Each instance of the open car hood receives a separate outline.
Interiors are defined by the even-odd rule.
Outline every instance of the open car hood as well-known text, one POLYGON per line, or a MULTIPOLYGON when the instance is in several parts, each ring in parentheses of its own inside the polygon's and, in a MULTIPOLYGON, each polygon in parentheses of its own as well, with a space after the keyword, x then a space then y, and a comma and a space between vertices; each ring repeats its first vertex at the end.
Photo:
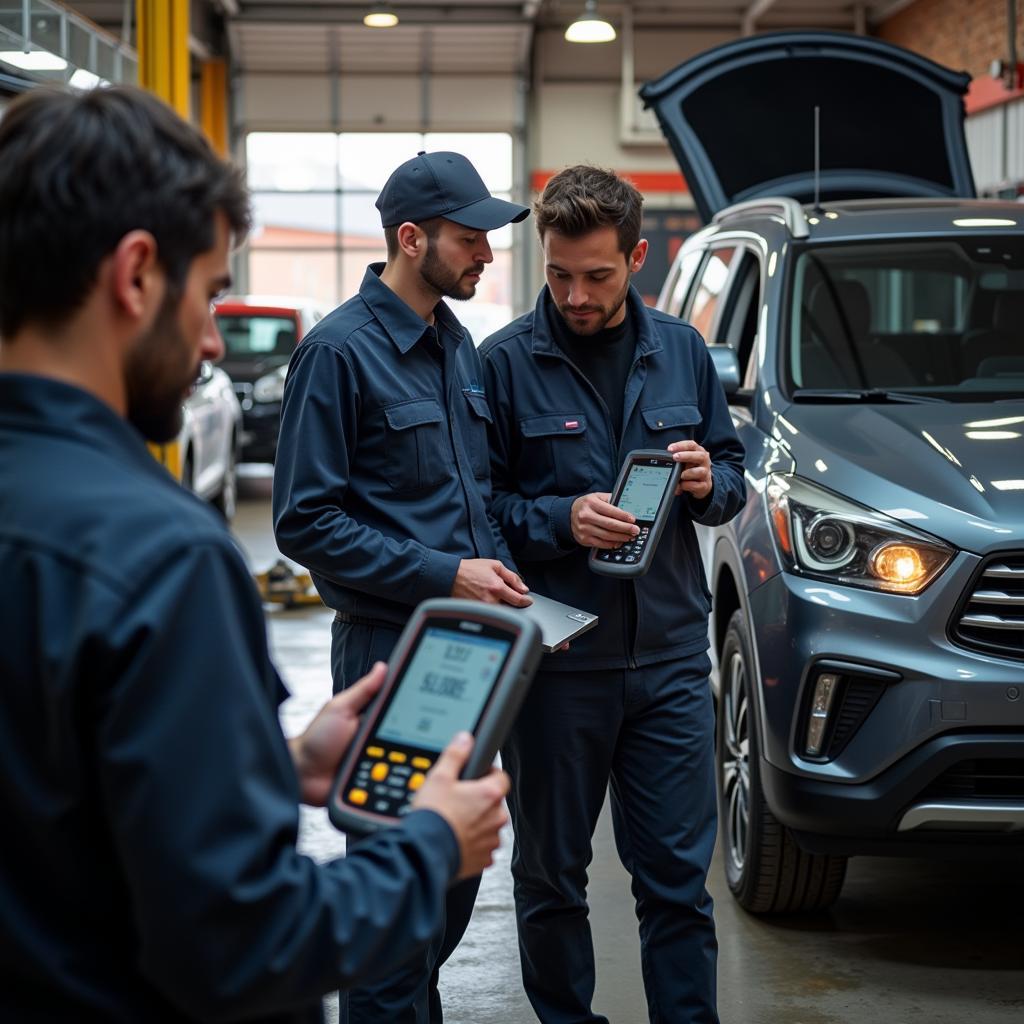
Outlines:
POLYGON ((814 200, 814 107, 820 107, 820 193, 822 200, 882 197, 975 197, 975 188, 965 141, 963 97, 971 79, 906 50, 874 39, 842 33, 810 31, 769 34, 730 42, 687 61, 639 90, 645 105, 652 108, 685 176, 700 214, 706 221, 723 208, 739 201, 773 195, 791 196, 804 203, 814 200))

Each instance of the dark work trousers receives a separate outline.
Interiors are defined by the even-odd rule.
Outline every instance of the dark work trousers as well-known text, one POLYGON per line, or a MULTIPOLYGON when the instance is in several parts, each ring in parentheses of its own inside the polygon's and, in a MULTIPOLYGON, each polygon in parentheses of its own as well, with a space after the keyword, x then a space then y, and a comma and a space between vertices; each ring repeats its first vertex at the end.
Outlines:
POLYGON ((595 984, 595 965, 586 898, 587 870, 592 857, 592 836, 610 782, 615 841, 621 861, 630 874, 639 922, 642 973, 651 1024, 716 1024, 716 942, 712 900, 705 885, 714 845, 717 821, 713 769, 713 715, 706 653, 635 669, 540 673, 535 679, 501 757, 512 781, 509 803, 515 835, 512 869, 524 987, 542 1024, 607 1024, 607 1019, 590 1010, 595 984))
MULTIPOLYGON (((469 923, 480 882, 478 876, 452 886, 448 892, 442 926, 428 947, 395 972, 368 985, 339 994, 341 1024, 441 1024, 443 1017, 438 985, 439 970, 458 945, 469 923)), ((336 693, 355 682, 365 674, 376 660, 387 661, 400 635, 399 629, 343 623, 336 620, 332 625, 332 674, 336 693)))

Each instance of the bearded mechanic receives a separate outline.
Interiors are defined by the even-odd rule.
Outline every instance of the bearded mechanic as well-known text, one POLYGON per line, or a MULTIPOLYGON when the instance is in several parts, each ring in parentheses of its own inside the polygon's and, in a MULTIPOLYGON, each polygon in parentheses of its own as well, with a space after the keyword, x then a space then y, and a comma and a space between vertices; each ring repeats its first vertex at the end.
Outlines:
POLYGON ((716 830, 708 640, 709 597, 693 524, 720 525, 735 516, 744 503, 743 453, 707 348, 694 328, 646 306, 630 281, 646 258, 647 242, 641 238, 641 196, 632 184, 600 168, 580 164, 552 177, 534 208, 547 279, 533 310, 486 340, 481 349, 493 415, 492 448, 493 511, 528 584, 537 592, 598 614, 599 626, 543 661, 501 757, 512 781, 509 803, 516 837, 512 865, 522 969, 527 995, 543 1024, 608 1023, 590 1008, 595 986, 594 956, 587 914, 586 881, 593 833, 609 784, 617 849, 632 878, 640 927, 642 970, 650 1020, 688 1024, 717 1023, 715 976, 717 950, 711 900, 705 886, 716 830), (609 503, 609 492, 627 452, 639 448, 668 450, 684 466, 675 502, 648 574, 634 581, 595 575, 588 567, 589 547, 612 549, 639 533, 632 517, 609 503))
MULTIPOLYGON (((281 551, 309 569, 321 597, 336 613, 332 629, 332 671, 336 693, 354 683, 376 660, 387 660, 414 605, 426 598, 448 596, 524 606, 531 602, 491 513, 487 429, 490 416, 478 354, 470 338, 443 299, 470 300, 492 255, 486 232, 527 217, 529 209, 492 196, 468 158, 453 152, 420 153, 393 171, 377 200, 387 247, 387 263, 369 265, 358 294, 320 321, 297 348, 286 378, 273 497, 276 538, 281 551)), ((342 1020, 361 1023, 441 1021, 438 968, 455 948, 470 918, 479 878, 463 882, 448 893, 446 927, 429 949, 394 975, 342 997, 342 1020)))

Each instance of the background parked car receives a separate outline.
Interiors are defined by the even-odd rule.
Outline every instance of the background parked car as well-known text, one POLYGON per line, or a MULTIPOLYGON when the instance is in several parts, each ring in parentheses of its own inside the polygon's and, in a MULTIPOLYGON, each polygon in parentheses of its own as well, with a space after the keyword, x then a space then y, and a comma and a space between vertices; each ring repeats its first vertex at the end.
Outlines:
POLYGON ((230 521, 235 514, 237 498, 237 469, 239 442, 242 426, 242 413, 230 379, 223 369, 203 361, 199 380, 183 405, 183 425, 176 441, 168 445, 150 446, 154 454, 183 485, 211 503, 230 521))
POLYGON ((241 460, 249 462, 274 462, 276 452, 284 379, 288 361, 295 347, 322 315, 311 301, 261 296, 228 297, 215 306, 216 321, 225 344, 226 354, 220 365, 232 380, 242 411, 241 460))
POLYGON ((1019 865, 1024 843, 1024 214, 1019 204, 976 201, 964 138, 962 98, 969 79, 876 39, 829 33, 784 33, 729 43, 683 65, 644 88, 709 225, 683 244, 659 298, 659 307, 696 324, 709 342, 746 451, 747 505, 732 524, 699 531, 713 603, 712 646, 718 660, 717 772, 727 881, 740 904, 755 912, 820 909, 839 896, 849 855, 869 853, 1002 858, 1019 865), (822 110, 821 175, 816 181, 811 164, 814 105, 822 110))

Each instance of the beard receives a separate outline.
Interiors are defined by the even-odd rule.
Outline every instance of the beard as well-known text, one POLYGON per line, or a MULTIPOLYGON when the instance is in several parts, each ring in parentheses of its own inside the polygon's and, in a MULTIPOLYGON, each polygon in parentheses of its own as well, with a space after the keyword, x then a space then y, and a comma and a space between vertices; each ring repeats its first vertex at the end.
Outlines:
POLYGON ((199 363, 193 361, 187 342, 178 324, 177 315, 180 296, 176 289, 169 289, 153 324, 147 332, 138 339, 127 360, 125 370, 128 421, 149 441, 160 444, 173 440, 181 430, 183 419, 182 405, 191 386, 199 376, 199 363))
POLYGON ((473 297, 476 291, 476 282, 464 280, 466 274, 481 274, 485 268, 483 264, 476 264, 466 270, 458 271, 442 261, 437 252, 434 239, 427 238, 427 251, 419 271, 422 279, 428 286, 442 296, 459 301, 465 301, 473 297))
POLYGON ((611 303, 606 306, 591 303, 585 306, 575 308, 576 312, 585 312, 595 314, 582 319, 574 315, 574 308, 568 304, 558 305, 558 310, 570 331, 579 336, 591 336, 604 329, 612 318, 620 311, 627 297, 632 276, 628 274, 622 291, 611 303))

